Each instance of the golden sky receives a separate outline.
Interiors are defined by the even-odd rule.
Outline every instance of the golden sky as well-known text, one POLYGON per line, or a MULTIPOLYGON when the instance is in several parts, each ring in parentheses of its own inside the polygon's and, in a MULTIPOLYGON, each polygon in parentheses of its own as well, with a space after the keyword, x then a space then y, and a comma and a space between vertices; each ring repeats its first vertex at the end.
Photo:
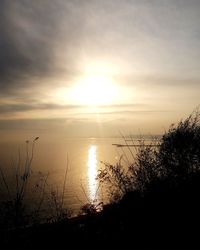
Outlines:
POLYGON ((43 134, 50 136, 57 134, 61 136, 110 136, 119 135, 119 130, 126 134, 159 134, 164 132, 170 124, 176 122, 185 117, 199 105, 200 95, 200 77, 199 73, 200 65, 200 1, 196 0, 154 0, 150 1, 144 0, 104 0, 100 1, 96 0, 83 1, 79 0, 68 1, 60 0, 53 1, 47 0, 34 1, 22 0, 0 0, 1 7, 0 15, 0 134, 2 139, 15 138, 22 136, 43 134))

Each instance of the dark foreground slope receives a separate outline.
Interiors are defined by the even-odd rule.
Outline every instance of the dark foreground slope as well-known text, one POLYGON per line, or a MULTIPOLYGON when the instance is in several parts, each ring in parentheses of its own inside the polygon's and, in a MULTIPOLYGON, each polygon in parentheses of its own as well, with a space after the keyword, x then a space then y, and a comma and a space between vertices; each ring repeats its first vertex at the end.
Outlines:
POLYGON ((180 249, 183 247, 190 249, 198 249, 200 246, 200 240, 199 235, 200 231, 200 206, 199 202, 200 194, 200 176, 197 175, 188 177, 188 180, 175 187, 170 187, 167 180, 159 183, 155 183, 146 193, 141 194, 137 191, 127 193, 119 203, 108 205, 104 208, 103 212, 90 215, 82 216, 58 223, 41 225, 26 229, 10 232, 4 235, 4 247, 10 246, 19 249, 36 249, 39 247, 61 247, 65 249, 71 249, 78 246, 89 248, 113 246, 114 247, 121 245, 125 247, 129 245, 131 249, 180 249))

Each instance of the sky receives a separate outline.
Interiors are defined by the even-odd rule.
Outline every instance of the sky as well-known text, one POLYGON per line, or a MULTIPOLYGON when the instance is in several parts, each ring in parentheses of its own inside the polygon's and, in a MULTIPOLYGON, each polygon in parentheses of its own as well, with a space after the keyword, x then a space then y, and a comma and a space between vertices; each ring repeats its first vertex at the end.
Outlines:
POLYGON ((0 140, 10 140, 32 136, 44 136, 45 138, 82 136, 80 137, 111 136, 119 135, 119 131, 125 134, 161 134, 166 131, 171 123, 175 123, 189 115, 200 103, 200 0, 100 0, 57 0, 53 1, 47 0, 0 0, 0 140))

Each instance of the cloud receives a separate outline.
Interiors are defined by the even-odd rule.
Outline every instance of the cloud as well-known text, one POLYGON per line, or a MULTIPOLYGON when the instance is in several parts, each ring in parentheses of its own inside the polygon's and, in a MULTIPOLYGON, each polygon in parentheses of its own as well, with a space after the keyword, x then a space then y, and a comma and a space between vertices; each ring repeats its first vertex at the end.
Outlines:
POLYGON ((70 7, 69 3, 64 1, 57 1, 55 2, 43 0, 39 2, 35 1, 15 0, 16 1, 4 0, 0 0, 0 29, 1 33, 0 40, 0 84, 1 92, 10 93, 15 92, 17 88, 31 88, 29 80, 37 76, 42 82, 42 77, 54 76, 62 73, 62 67, 57 63, 56 59, 59 49, 59 53, 58 57, 65 53, 66 57, 69 53, 69 58, 66 62, 67 66, 63 67, 66 73, 73 74, 73 58, 76 58, 75 52, 72 58, 71 54, 63 45, 64 42, 69 45, 69 50, 70 50, 73 41, 77 38, 76 33, 75 24, 73 24, 73 6, 70 7), (65 30, 63 27, 63 19, 65 19, 65 30))
POLYGON ((28 104, 22 103, 24 104, 4 104, 0 105, 0 115, 3 114, 13 113, 20 112, 30 111, 37 110, 68 110, 82 108, 82 106, 78 105, 65 105, 49 104, 28 104))
POLYGON ((102 116, 110 116, 110 117, 115 115, 119 117, 124 115, 127 116, 127 115, 132 117, 133 119, 133 115, 149 115, 157 113, 161 113, 172 112, 169 110, 119 110, 115 111, 102 112, 98 113, 96 112, 86 113, 78 113, 75 115, 84 115, 91 116, 95 115, 102 116))
POLYGON ((126 101, 133 101, 145 103, 136 105, 128 104, 123 105, 119 104, 101 108, 102 116, 126 114, 127 117, 137 113, 146 112, 158 112, 155 107, 159 106, 161 111, 165 105, 170 111, 174 100, 184 110, 186 106, 191 107, 195 103, 199 102, 199 91, 200 83, 199 78, 200 54, 199 45, 200 21, 199 17, 200 1, 196 0, 173 0, 165 1, 151 0, 131 1, 111 0, 75 1, 61 0, 52 1, 48 0, 33 1, 21 0, 0 0, 0 108, 1 119, 12 118, 20 118, 15 114, 26 113, 26 117, 31 116, 35 110, 34 114, 43 117, 43 113, 49 116, 58 114, 63 115, 65 110, 78 115, 86 115, 85 108, 78 105, 59 105, 59 100, 53 97, 59 87, 68 89, 75 78, 83 73, 87 63, 100 63, 104 62, 116 68, 112 74, 113 79, 120 85, 121 89, 134 94, 128 100, 123 95, 123 90, 120 94, 122 102, 126 101))
MULTIPOLYGON (((26 6, 25 1, 13 1, 1 0, 0 19, 1 30, 0 45, 0 86, 3 91, 13 91, 14 88, 18 87, 31 76, 44 74, 51 69, 49 64, 51 56, 49 37, 51 32, 45 31, 45 23, 38 23, 42 13, 37 14, 37 11, 34 11, 34 6, 26 6)), ((46 25, 54 26, 50 19, 46 25)))
POLYGON ((183 1, 149 1, 145 0, 137 1, 122 1, 116 0, 96 1, 71 1, 63 0, 51 1, 45 0, 37 1, 15 0, 0 0, 0 29, 1 33, 0 40, 0 83, 1 93, 16 93, 17 89, 31 88, 30 78, 39 77, 36 84, 41 85, 44 77, 59 77, 63 74, 68 78, 79 75, 84 66, 80 63, 89 60, 100 60, 109 61, 122 68, 121 74, 131 73, 140 74, 148 73, 153 74, 165 71, 172 74, 175 70, 180 75, 186 69, 196 74, 198 73, 199 57, 198 49, 199 39, 199 12, 200 4, 199 0, 183 1))
MULTIPOLYGON (((84 111, 81 114, 94 114, 92 113, 84 113, 85 110, 89 109, 90 111, 91 107, 90 106, 78 105, 61 105, 53 103, 40 103, 36 102, 33 100, 31 104, 31 99, 26 99, 25 98, 26 102, 16 103, 14 104, 4 103, 0 103, 0 115, 13 114, 18 112, 37 111, 47 110, 48 111, 56 110, 63 111, 61 110, 72 111, 80 110, 84 111), (28 100, 29 103, 27 103, 28 100)), ((102 114, 110 114, 104 110, 115 110, 117 109, 116 113, 119 112, 135 112, 133 111, 124 111, 124 109, 139 109, 149 106, 146 104, 115 104, 113 105, 108 105, 100 106, 98 107, 98 111, 102 114)), ((80 113, 76 113, 77 116, 80 113)), ((115 113, 113 112, 109 112, 111 113, 115 113)))

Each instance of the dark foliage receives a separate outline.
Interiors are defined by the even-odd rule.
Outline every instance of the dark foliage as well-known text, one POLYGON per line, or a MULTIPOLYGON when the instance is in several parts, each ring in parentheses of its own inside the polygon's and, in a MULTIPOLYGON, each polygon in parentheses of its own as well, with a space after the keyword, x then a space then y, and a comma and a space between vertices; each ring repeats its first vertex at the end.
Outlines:
POLYGON ((167 133, 163 136, 159 151, 158 156, 159 163, 161 167, 162 174, 168 176, 172 178, 187 178, 188 174, 194 173, 200 170, 200 126, 199 122, 200 114, 196 112, 184 121, 180 122, 177 127, 172 126, 167 133))
POLYGON ((161 181, 167 179, 170 185, 177 185, 182 182, 188 180, 192 174, 199 173, 200 169, 200 125, 199 123, 200 113, 196 112, 190 115, 186 120, 179 122, 176 128, 173 124, 167 133, 164 134, 160 141, 159 146, 155 148, 151 147, 141 147, 137 156, 136 161, 134 166, 135 172, 135 177, 136 186, 140 189, 148 188, 149 184, 152 185, 152 183, 161 181))

